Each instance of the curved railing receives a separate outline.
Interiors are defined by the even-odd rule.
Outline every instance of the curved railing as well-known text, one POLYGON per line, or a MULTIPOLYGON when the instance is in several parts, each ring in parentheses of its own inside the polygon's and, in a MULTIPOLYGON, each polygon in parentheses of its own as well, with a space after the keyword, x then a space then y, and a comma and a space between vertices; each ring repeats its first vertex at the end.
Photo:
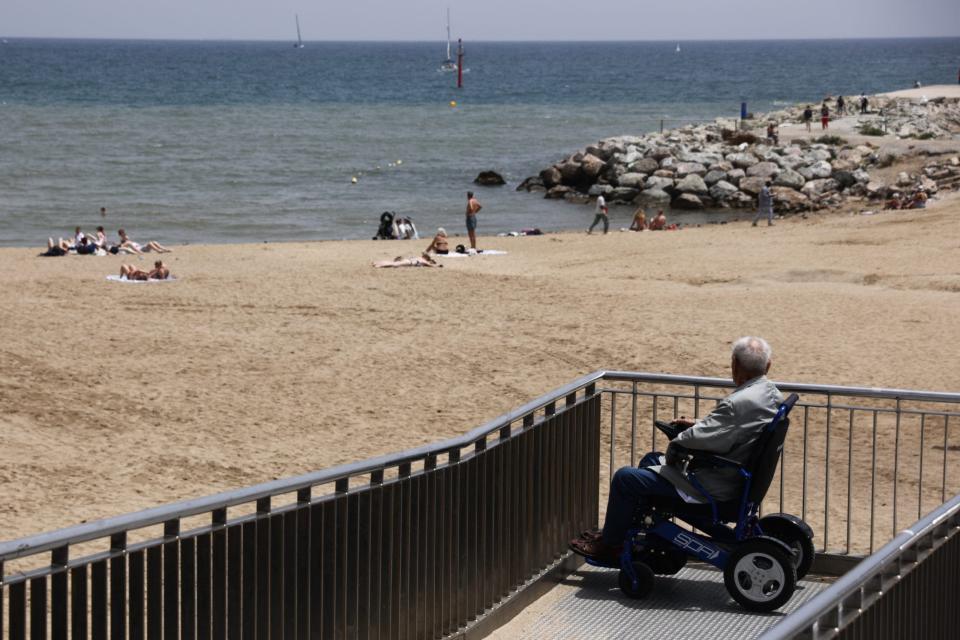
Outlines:
MULTIPOLYGON (((621 464, 635 464, 640 452, 665 446, 653 419, 703 415, 733 384, 726 379, 598 370, 456 438, 357 463, 159 507, 0 544, 0 638, 272 638, 347 637, 435 638, 496 624, 547 573, 571 569, 566 540, 597 522, 610 474, 621 464)), ((860 558, 896 534, 901 526, 960 490, 960 440, 950 429, 960 416, 960 394, 777 382, 782 391, 800 393, 780 468, 764 507, 799 514, 813 526, 821 559, 860 558)))

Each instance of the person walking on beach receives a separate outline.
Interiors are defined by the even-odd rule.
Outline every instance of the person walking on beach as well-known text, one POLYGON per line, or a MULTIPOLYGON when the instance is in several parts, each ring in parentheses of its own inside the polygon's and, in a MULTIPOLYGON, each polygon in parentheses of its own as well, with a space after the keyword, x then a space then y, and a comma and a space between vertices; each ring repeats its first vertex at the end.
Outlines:
POLYGON ((768 226, 773 226, 773 201, 770 189, 771 181, 767 180, 761 189, 758 195, 758 205, 757 212, 751 226, 756 227, 760 219, 765 215, 767 218, 768 226))
POLYGON ((608 208, 604 197, 601 193, 597 198, 596 202, 595 215, 594 219, 587 233, 591 235, 595 226, 602 221, 604 229, 603 233, 607 235, 609 228, 608 208))
POLYGON ((807 133, 811 131, 811 125, 813 114, 811 105, 807 105, 807 106, 803 112, 803 121, 805 125, 807 133))
POLYGON ((845 108, 845 101, 843 95, 839 95, 836 102, 836 108, 837 116, 841 118, 844 114, 845 108))
POLYGON ((860 114, 867 114, 869 104, 868 99, 864 93, 861 93, 860 98, 860 114))
POLYGON ((466 219, 466 226, 470 242, 471 248, 476 249, 476 235, 477 221, 476 214, 480 211, 482 207, 479 202, 474 196, 473 191, 467 191, 466 219))
POLYGON ((822 130, 828 129, 830 117, 830 113, 829 108, 826 102, 823 102, 821 109, 821 120, 822 130))

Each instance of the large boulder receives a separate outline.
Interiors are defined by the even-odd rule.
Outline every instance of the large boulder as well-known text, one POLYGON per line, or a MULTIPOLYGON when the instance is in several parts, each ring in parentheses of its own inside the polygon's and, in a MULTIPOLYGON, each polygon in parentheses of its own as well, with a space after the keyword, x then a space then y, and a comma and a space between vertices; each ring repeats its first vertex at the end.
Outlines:
POLYGON ((655 176, 651 176, 646 179, 644 185, 646 189, 659 189, 663 190, 672 189, 674 186, 674 179, 667 177, 655 176))
POLYGON ((745 171, 739 168, 735 168, 727 172, 726 180, 731 183, 737 185, 741 179, 745 177, 745 171))
POLYGON ((675 168, 676 174, 678 178, 682 178, 688 175, 695 174, 702 177, 706 174, 707 170, 703 164, 695 162, 679 162, 675 168))
POLYGON ((517 186, 516 191, 522 191, 533 192, 537 191, 542 192, 546 190, 543 180, 537 176, 527 178, 517 186))
POLYGON ((643 187, 647 178, 646 174, 640 173, 625 173, 618 177, 618 185, 621 187, 626 187, 635 189, 639 189, 643 187))
POLYGON ((657 188, 648 188, 640 193, 635 200, 638 204, 646 204, 658 206, 668 205, 671 199, 670 195, 664 190, 657 188))
POLYGON ((711 169, 704 177, 704 182, 709 186, 716 184, 717 182, 725 180, 727 177, 727 172, 721 170, 711 169))
POLYGON ((828 162, 824 160, 816 162, 812 165, 800 168, 798 171, 805 179, 810 180, 829 178, 833 172, 832 165, 828 162))
POLYGON ((700 198, 691 193, 683 193, 671 202, 671 207, 675 209, 698 210, 704 208, 704 205, 700 198))
POLYGON ((551 166, 539 172, 539 177, 544 187, 548 189, 561 184, 563 179, 560 171, 556 166, 551 166))
POLYGON ((775 162, 765 161, 750 166, 746 170, 746 175, 750 177, 755 177, 770 178, 777 175, 780 172, 780 168, 775 162))
POLYGON ((611 189, 607 197, 610 202, 623 202, 627 203, 631 202, 640 194, 640 189, 621 187, 611 189))
POLYGON ((775 210, 782 211, 795 211, 808 209, 809 204, 809 200, 807 196, 796 190, 788 187, 780 186, 775 186, 771 188, 771 194, 774 204, 775 210))
POLYGON ((630 164, 628 168, 630 172, 637 173, 643 173, 650 174, 659 169, 659 162, 653 158, 642 158, 630 164))
POLYGON ((745 177, 740 180, 738 185, 739 190, 752 196, 757 196, 767 181, 766 178, 756 177, 745 177))
POLYGON ((809 198, 818 198, 833 191, 837 191, 840 185, 830 177, 825 179, 818 179, 812 180, 806 183, 800 191, 809 198))
POLYGON ((726 181, 720 180, 711 186, 709 190, 709 194, 711 198, 719 202, 723 202, 729 199, 738 192, 737 187, 726 181))
POLYGON ((840 186, 841 189, 846 189, 855 185, 858 183, 852 172, 848 171, 833 171, 832 177, 840 186))
POLYGON ((606 144, 602 141, 595 145, 588 145, 585 150, 587 154, 589 154, 599 158, 604 161, 608 161, 613 155, 615 150, 615 146, 606 144))
POLYGON ((600 158, 594 155, 587 153, 581 161, 581 167, 583 175, 587 182, 593 182, 600 173, 605 168, 605 162, 600 158))
POLYGON ((800 189, 806 181, 804 177, 797 172, 790 169, 783 169, 776 177, 773 182, 775 186, 785 187, 793 189, 800 189))
POLYGON ((677 163, 676 159, 670 156, 663 158, 660 162, 660 169, 668 169, 675 172, 677 163))
POLYGON ((671 169, 659 169, 651 175, 658 177, 668 178, 673 179, 674 175, 674 171, 671 169))
POLYGON ((505 184, 505 181, 501 174, 491 170, 481 171, 473 182, 478 185, 485 186, 501 186, 505 184))
POLYGON ((670 148, 664 147, 656 147, 647 152, 647 156, 657 161, 658 163, 664 159, 672 156, 673 152, 670 148))
POLYGON ((699 175, 691 173, 676 183, 676 190, 681 193, 703 195, 708 194, 708 188, 704 181, 699 175))
POLYGON ((558 185, 548 189, 545 195, 545 198, 552 199, 563 199, 567 193, 575 192, 571 187, 562 185, 558 185))
POLYGON ((832 157, 830 151, 822 148, 815 148, 808 151, 804 156, 804 161, 808 164, 813 164, 817 162, 830 160, 832 157))
POLYGON ((566 185, 577 185, 581 180, 582 173, 580 164, 572 161, 566 161, 556 166, 559 171, 561 176, 561 184, 566 185))
POLYGON ((759 159, 751 153, 733 153, 726 156, 726 160, 734 165, 734 167, 744 169, 758 163, 759 159))
POLYGON ((867 184, 870 180, 870 176, 868 172, 862 169, 856 169, 852 174, 858 183, 867 184))
POLYGON ((794 169, 804 163, 803 158, 798 155, 785 155, 781 156, 777 156, 774 161, 783 169, 794 169))
POLYGON ((595 197, 600 195, 607 196, 613 191, 614 187, 608 184, 594 184, 589 188, 588 193, 589 196, 595 197))
POLYGON ((871 181, 866 185, 866 192, 869 198, 885 198, 888 192, 888 189, 884 182, 879 180, 871 181))

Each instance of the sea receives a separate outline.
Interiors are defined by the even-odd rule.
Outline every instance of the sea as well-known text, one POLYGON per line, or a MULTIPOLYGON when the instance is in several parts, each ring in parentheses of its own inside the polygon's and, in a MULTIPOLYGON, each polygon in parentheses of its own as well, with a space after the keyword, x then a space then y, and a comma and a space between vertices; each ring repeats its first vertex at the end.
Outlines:
MULTIPOLYGON (((369 238, 375 234, 381 212, 392 211, 411 218, 424 236, 441 226, 461 234, 466 190, 474 189, 482 204, 480 235, 537 227, 545 231, 584 229, 592 219, 592 207, 545 200, 542 194, 515 191, 518 182, 577 149, 608 136, 635 134, 739 115, 742 101, 755 113, 838 94, 877 93, 911 86, 957 82, 960 39, 626 42, 466 42, 462 89, 456 86, 456 73, 440 72, 445 42, 305 42, 303 49, 284 42, 69 40, 0 38, 0 246, 44 246, 48 237, 71 236, 75 227, 125 227, 133 238, 171 244, 260 242, 369 238), (475 187, 471 182, 481 170, 498 170, 508 182, 504 187, 475 187)), ((692 224, 718 220, 719 213, 675 213, 673 219, 692 224)), ((614 228, 629 224, 631 209, 621 206, 610 211, 614 228)))

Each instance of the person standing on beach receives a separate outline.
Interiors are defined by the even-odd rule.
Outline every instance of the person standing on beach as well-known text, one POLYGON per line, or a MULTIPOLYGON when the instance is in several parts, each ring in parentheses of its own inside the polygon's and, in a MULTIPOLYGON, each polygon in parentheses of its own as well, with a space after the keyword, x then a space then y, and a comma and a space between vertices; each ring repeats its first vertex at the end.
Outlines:
POLYGON ((864 93, 861 93, 860 98, 860 114, 867 114, 869 104, 868 99, 864 93))
POLYGON ((771 181, 767 180, 761 189, 758 195, 758 205, 757 212, 751 226, 756 227, 760 219, 765 215, 767 218, 768 226, 773 226, 773 201, 770 189, 771 181))
POLYGON ((836 102, 836 108, 837 116, 841 118, 844 114, 845 108, 845 101, 843 95, 839 95, 836 102))
POLYGON ((803 112, 803 121, 805 125, 807 133, 811 131, 811 125, 813 114, 811 105, 808 105, 803 112))
POLYGON ((830 117, 829 107, 825 101, 821 108, 821 120, 822 130, 828 129, 830 117))
POLYGON ((470 242, 471 248, 476 249, 476 236, 477 220, 476 215, 482 208, 479 202, 474 196, 473 191, 467 191, 466 219, 466 226, 470 242))
POLYGON ((591 235, 595 226, 602 221, 604 229, 603 233, 607 235, 609 228, 608 208, 604 197, 601 193, 597 198, 596 202, 595 217, 587 233, 591 235))

